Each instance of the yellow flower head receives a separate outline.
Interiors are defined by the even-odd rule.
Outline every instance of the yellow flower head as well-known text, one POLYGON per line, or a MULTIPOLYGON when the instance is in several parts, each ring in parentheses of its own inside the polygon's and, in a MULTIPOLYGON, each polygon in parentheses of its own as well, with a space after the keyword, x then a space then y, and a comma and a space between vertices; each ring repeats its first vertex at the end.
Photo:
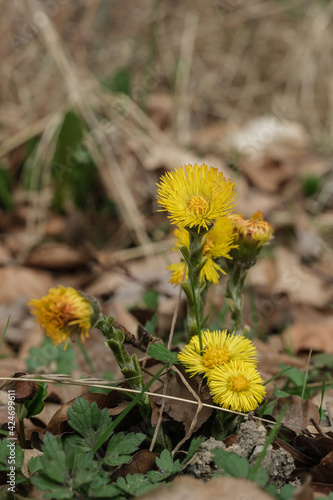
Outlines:
POLYGON ((235 204, 235 183, 225 179, 224 175, 215 168, 204 164, 200 166, 188 164, 162 176, 158 189, 158 194, 157 199, 163 210, 169 211, 169 219, 180 227, 195 228, 199 232, 202 228, 207 231, 217 218, 227 215, 233 208, 235 204))
POLYGON ((254 365, 243 361, 229 361, 231 362, 218 367, 211 371, 208 377, 208 386, 213 397, 214 402, 225 408, 240 412, 248 412, 256 409, 263 400, 266 393, 262 378, 254 365))
MULTIPOLYGON (((219 265, 214 261, 219 258, 224 257, 230 259, 229 253, 232 248, 236 248, 239 246, 234 244, 233 222, 228 217, 218 218, 211 230, 207 233, 202 257, 208 260, 202 269, 200 275, 201 280, 205 280, 217 284, 219 281, 219 273, 226 274, 219 265)), ((184 276, 186 264, 183 259, 181 262, 168 266, 168 269, 173 272, 170 282, 176 285, 181 284, 182 281, 187 279, 187 268, 184 276)), ((175 244, 178 249, 184 246, 189 247, 189 234, 187 230, 183 228, 177 228, 174 232, 176 239, 175 244)))
POLYGON ((77 291, 70 287, 66 288, 62 286, 58 286, 50 289, 48 294, 40 299, 31 300, 29 305, 33 306, 32 312, 35 316, 45 334, 50 337, 55 345, 65 342, 67 347, 69 339, 75 339, 79 334, 83 342, 85 337, 89 337, 89 330, 91 326, 91 320, 95 312, 90 302, 86 299, 77 291))
POLYGON ((193 376, 198 373, 202 373, 206 376, 217 367, 227 364, 231 361, 245 361, 250 364, 255 364, 257 351, 253 343, 245 337, 240 335, 228 334, 226 330, 222 331, 219 330, 210 332, 209 330, 204 330, 202 334, 203 351, 200 353, 200 345, 198 335, 193 336, 188 344, 182 349, 178 355, 179 361, 185 366, 185 370, 189 372, 193 376))
POLYGON ((263 211, 257 211, 252 215, 251 219, 247 220, 239 215, 230 215, 229 217, 233 223, 235 233, 236 241, 243 239, 247 244, 252 244, 260 247, 266 243, 272 238, 273 232, 273 228, 268 222, 263 220, 263 211))

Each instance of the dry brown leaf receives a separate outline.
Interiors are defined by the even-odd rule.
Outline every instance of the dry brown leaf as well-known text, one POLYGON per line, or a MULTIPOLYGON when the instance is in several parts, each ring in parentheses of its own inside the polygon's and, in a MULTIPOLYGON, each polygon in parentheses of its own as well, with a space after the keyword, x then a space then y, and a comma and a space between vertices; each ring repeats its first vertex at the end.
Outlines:
MULTIPOLYGON (((170 399, 166 399, 164 409, 163 411, 175 420, 182 423, 184 425, 185 433, 187 433, 191 426, 196 415, 198 405, 170 399)), ((187 388, 177 373, 176 372, 168 384, 167 393, 170 396, 196 401, 192 393, 187 388)), ((195 377, 190 378, 186 372, 180 368, 189 385, 191 386, 196 395, 197 393, 203 403, 213 404, 208 388, 206 386, 199 391, 199 384, 195 377)), ((211 408, 203 407, 197 416, 197 421, 192 431, 193 432, 201 427, 202 424, 207 421, 213 410, 211 408)), ((153 396, 152 398, 155 403, 162 404, 162 398, 153 396)))
POLYGON ((1 284, 0 295, 0 303, 5 304, 10 304, 16 300, 21 296, 23 296, 28 300, 45 295, 53 284, 53 280, 48 272, 30 269, 25 267, 13 266, 9 266, 5 268, 0 268, 0 280, 1 284))
POLYGON ((333 485, 333 450, 324 457, 322 459, 318 465, 311 467, 309 472, 311 473, 313 482, 317 482, 326 484, 327 483, 333 485))
POLYGON ((170 119, 172 114, 173 108, 173 98, 171 94, 163 93, 150 93, 147 97, 146 101, 147 111, 148 115, 155 124, 163 131, 170 123, 170 119))
POLYGON ((322 404, 323 409, 326 409, 327 405, 329 405, 331 409, 331 412, 333 409, 333 389, 326 389, 324 395, 323 399, 320 391, 312 397, 311 396, 311 401, 318 407, 322 404))
POLYGON ((0 265, 2 266, 7 265, 9 264, 11 260, 11 256, 9 251, 8 250, 2 242, 0 242, 0 265))
POLYGON ((303 432, 311 423, 312 418, 318 425, 320 422, 320 416, 317 408, 311 401, 305 400, 298 396, 294 395, 286 397, 277 398, 277 403, 273 411, 273 416, 278 420, 280 413, 287 404, 287 410, 283 418, 282 423, 288 428, 297 432, 303 432))
POLYGON ((307 143, 307 138, 304 130, 301 125, 287 121, 282 122, 274 116, 262 116, 252 120, 241 129, 235 133, 229 136, 230 146, 239 156, 239 160, 241 168, 252 182, 260 189, 273 193, 278 191, 284 183, 288 181, 296 174, 299 169, 301 164, 300 160, 307 143))
POLYGON ((205 483, 197 479, 187 476, 180 476, 172 482, 170 486, 163 485, 147 494, 140 497, 140 500, 172 500, 233 500, 237 499, 252 500, 272 500, 272 496, 261 490, 261 488, 254 483, 245 479, 240 478, 222 477, 215 478, 205 483))
POLYGON ((277 278, 273 286, 272 292, 277 295, 284 293, 288 295, 292 303, 302 303, 317 307, 322 307, 326 306, 333 301, 333 284, 328 285, 313 271, 307 266, 302 264, 297 256, 285 247, 278 247, 275 252, 276 276, 277 278))
POLYGON ((311 350, 319 352, 325 352, 333 354, 333 317, 325 317, 315 322, 305 321, 299 321, 291 325, 287 330, 283 332, 283 337, 286 346, 288 346, 296 353, 302 350, 311 350))
POLYGON ((73 270, 87 265, 90 261, 90 257, 86 252, 74 249, 71 247, 63 243, 45 243, 32 250, 25 261, 25 265, 36 268, 52 270, 73 270))
POLYGON ((150 470, 156 469, 156 459, 159 455, 148 450, 140 450, 134 454, 131 460, 127 463, 120 466, 111 474, 110 479, 112 482, 116 481, 120 477, 126 477, 127 474, 139 474, 137 473, 146 474, 150 470))

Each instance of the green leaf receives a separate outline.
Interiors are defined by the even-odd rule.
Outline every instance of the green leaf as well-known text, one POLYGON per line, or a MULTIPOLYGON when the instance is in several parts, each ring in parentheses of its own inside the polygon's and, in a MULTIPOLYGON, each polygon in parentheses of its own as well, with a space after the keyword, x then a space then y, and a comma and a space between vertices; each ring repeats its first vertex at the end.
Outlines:
POLYGON ((157 309, 159 296, 159 293, 154 290, 149 290, 144 294, 143 299, 143 301, 146 307, 153 310, 157 309))
POLYGON ((282 397, 288 397, 291 395, 287 392, 279 389, 276 389, 273 394, 275 394, 273 395, 279 398, 282 397))
POLYGON ((187 463, 194 455, 201 445, 202 443, 205 439, 204 437, 198 437, 193 439, 192 439, 186 456, 184 460, 183 460, 181 464, 183 468, 187 463))
POLYGON ((39 381, 38 386, 38 390, 36 394, 32 400, 26 401, 23 405, 26 411, 26 413, 25 418, 29 418, 40 413, 43 409, 45 405, 45 398, 47 394, 47 384, 39 381))
POLYGON ((10 314, 8 317, 4 331, 0 340, 0 348, 1 348, 3 341, 5 337, 6 332, 8 328, 10 319, 10 314))
POLYGON ((62 345, 55 346, 49 337, 45 337, 41 346, 39 347, 32 347, 29 351, 29 356, 25 361, 29 371, 36 371, 41 368, 49 366, 52 363, 56 363, 57 367, 56 373, 69 374, 76 368, 75 359, 76 359, 75 350, 70 343, 65 351, 62 345))
POLYGON ((142 495, 146 493, 152 489, 156 487, 156 485, 151 483, 148 478, 141 474, 134 474, 132 475, 128 474, 125 479, 122 477, 118 478, 117 482, 115 484, 119 489, 120 492, 126 493, 126 496, 137 496, 142 495))
POLYGON ((162 344, 158 343, 160 344, 152 344, 149 349, 147 354, 151 357, 160 361, 168 363, 179 364, 177 357, 177 354, 170 351, 162 344))
POLYGON ((13 204, 12 194, 12 190, 10 184, 9 173, 0 163, 0 206, 6 210, 12 208, 13 204))
POLYGON ((154 334, 155 334, 157 323, 157 316, 155 313, 151 319, 152 320, 147 321, 145 325, 145 328, 147 332, 153 335, 154 334))
POLYGON ((110 417, 107 409, 99 410, 96 403, 94 402, 89 406, 89 402, 81 398, 79 398, 74 401, 72 408, 68 409, 68 421, 71 427, 82 435, 86 445, 91 449, 95 444, 100 435, 107 429, 110 423, 110 417))
MULTIPOLYGON (((300 371, 297 367, 293 367, 292 368, 285 372, 285 377, 289 379, 294 383, 296 387, 302 387, 306 378, 305 373, 300 371)), ((282 364, 281 367, 283 369, 290 368, 286 365, 282 364)))
POLYGON ((126 94, 130 96, 131 95, 131 91, 132 69, 125 67, 118 69, 113 75, 107 78, 101 82, 104 87, 113 92, 120 92, 126 94))
POLYGON ((0 441, 0 470, 5 471, 9 470, 10 466, 13 465, 15 466, 15 470, 21 470, 23 464, 24 458, 24 453, 20 446, 16 444, 14 440, 10 440, 6 438, 0 441))
POLYGON ((69 478, 69 474, 67 470, 66 459, 66 455, 63 449, 62 444, 60 440, 55 438, 52 434, 46 434, 44 441, 43 451, 44 451, 43 455, 39 457, 43 468, 43 474, 49 478, 53 481, 57 483, 64 484, 68 482, 69 478))
POLYGON ((181 464, 180 464, 179 460, 173 461, 173 459, 172 455, 169 450, 164 449, 161 453, 159 458, 156 458, 156 463, 160 470, 167 476, 178 473, 182 468, 181 464))
MULTIPOLYGON (((255 472, 254 477, 251 477, 252 482, 253 481, 261 487, 264 487, 267 483, 269 479, 269 471, 265 468, 261 469, 257 469, 259 470, 255 472)), ((251 466, 250 468, 250 472, 252 470, 251 466)))
POLYGON ((237 478, 248 478, 250 468, 247 460, 245 457, 241 457, 233 452, 229 452, 225 450, 221 449, 215 449, 211 451, 214 456, 214 462, 223 469, 226 474, 232 477, 237 478))
POLYGON ((78 489, 84 485, 89 484, 94 481, 97 470, 98 465, 93 459, 93 453, 87 453, 83 454, 80 454, 75 457, 74 463, 74 467, 72 472, 73 476, 73 488, 78 489))
POLYGON ((294 495, 295 489, 292 485, 288 484, 282 487, 278 496, 279 500, 290 500, 294 498, 294 495))
POLYGON ((73 493, 69 490, 68 486, 59 484, 58 482, 53 481, 45 475, 41 475, 37 476, 31 477, 31 481, 36 488, 44 492, 44 498, 47 498, 63 500, 71 500, 75 498, 73 493))
POLYGON ((35 474, 43 468, 40 458, 40 456, 36 456, 38 457, 32 457, 29 462, 29 470, 30 476, 34 475, 35 474))
POLYGON ((132 433, 126 435, 122 432, 113 435, 110 440, 108 444, 106 454, 103 460, 107 465, 114 466, 118 466, 124 463, 126 463, 132 458, 131 454, 137 451, 140 445, 146 437, 145 434, 139 433, 136 434, 132 433))

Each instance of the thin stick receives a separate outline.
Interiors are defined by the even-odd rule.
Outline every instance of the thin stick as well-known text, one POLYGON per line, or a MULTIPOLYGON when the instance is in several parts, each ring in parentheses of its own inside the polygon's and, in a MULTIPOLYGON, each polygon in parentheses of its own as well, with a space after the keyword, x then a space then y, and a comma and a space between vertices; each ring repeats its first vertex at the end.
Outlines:
MULTIPOLYGON (((141 393, 141 391, 133 389, 119 387, 110 385, 110 381, 104 380, 104 385, 92 382, 97 379, 74 379, 66 378, 66 375, 55 376, 43 375, 39 378, 32 376, 19 377, 21 381, 51 382, 69 385, 77 385, 85 387, 93 387, 116 390, 120 392, 135 393, 141 393)), ((147 391, 143 394, 150 396, 155 396, 161 398, 169 399, 186 403, 199 405, 198 401, 191 400, 174 396, 166 395, 153 392, 147 391)), ((248 414, 227 409, 217 406, 205 403, 201 403, 202 406, 216 410, 243 416, 247 417, 248 414)), ((251 417, 253 418, 268 423, 272 425, 272 421, 255 416, 251 417)), ((13 377, 0 377, 0 380, 8 382, 12 381, 13 377)), ((0 386, 0 390, 4 388, 7 384, 5 383, 0 386)))

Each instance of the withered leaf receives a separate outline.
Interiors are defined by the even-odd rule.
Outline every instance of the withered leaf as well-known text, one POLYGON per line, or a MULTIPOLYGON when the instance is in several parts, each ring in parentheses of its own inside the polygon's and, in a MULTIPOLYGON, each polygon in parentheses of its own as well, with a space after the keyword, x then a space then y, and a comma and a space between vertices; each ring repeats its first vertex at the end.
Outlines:
POLYGON ((172 481, 171 486, 163 485, 156 489, 141 497, 140 500, 182 500, 186 499, 197 500, 217 500, 221 499, 226 500, 244 499, 249 500, 273 500, 272 496, 261 490, 261 488, 254 483, 248 480, 240 478, 222 477, 215 478, 205 483, 197 479, 187 476, 181 476, 172 481))
MULTIPOLYGON (((32 399, 36 394, 38 390, 38 384, 33 381, 26 381, 14 380, 8 384, 8 388, 15 391, 15 401, 18 403, 23 403, 32 399)), ((13 379, 18 379, 23 376, 28 375, 24 372, 18 372, 13 375, 13 379)))
POLYGON ((110 478, 112 482, 116 481, 120 477, 126 477, 127 474, 138 474, 136 473, 146 474, 150 470, 156 470, 156 459, 159 455, 148 450, 138 450, 133 456, 131 460, 127 463, 117 467, 111 475, 110 478))
POLYGON ((333 484, 333 450, 325 456, 320 462, 319 464, 312 467, 309 472, 310 472, 312 476, 312 480, 315 482, 319 482, 324 483, 333 484))
POLYGON ((317 463, 324 457, 332 451, 333 451, 333 438, 321 436, 317 437, 312 437, 301 435, 299 435, 292 440, 292 444, 295 448, 308 456, 317 463))
MULTIPOLYGON (((174 420, 183 424, 186 432, 189 430, 196 415, 198 406, 197 404, 187 403, 183 401, 167 399, 165 401, 164 411, 174 420)), ((189 400, 196 401, 193 395, 184 384, 178 373, 175 373, 168 384, 167 395, 189 400)), ((196 394, 200 397, 201 401, 209 404, 213 404, 208 388, 204 386, 200 388, 198 380, 194 377, 189 377, 182 367, 179 367, 188 383, 196 394)), ((199 429, 204 422, 206 422, 212 413, 213 409, 211 408, 203 407, 197 416, 197 421, 192 431, 199 429)), ((160 404, 162 403, 163 399, 156 396, 151 397, 155 403, 160 404)))
POLYGON ((277 420, 283 408, 287 405, 287 409, 282 421, 286 427, 296 432, 301 432, 307 428, 311 423, 312 418, 318 425, 320 421, 320 416, 317 408, 311 401, 305 400, 298 396, 293 395, 286 397, 278 398, 277 403, 273 411, 273 415, 277 420))

